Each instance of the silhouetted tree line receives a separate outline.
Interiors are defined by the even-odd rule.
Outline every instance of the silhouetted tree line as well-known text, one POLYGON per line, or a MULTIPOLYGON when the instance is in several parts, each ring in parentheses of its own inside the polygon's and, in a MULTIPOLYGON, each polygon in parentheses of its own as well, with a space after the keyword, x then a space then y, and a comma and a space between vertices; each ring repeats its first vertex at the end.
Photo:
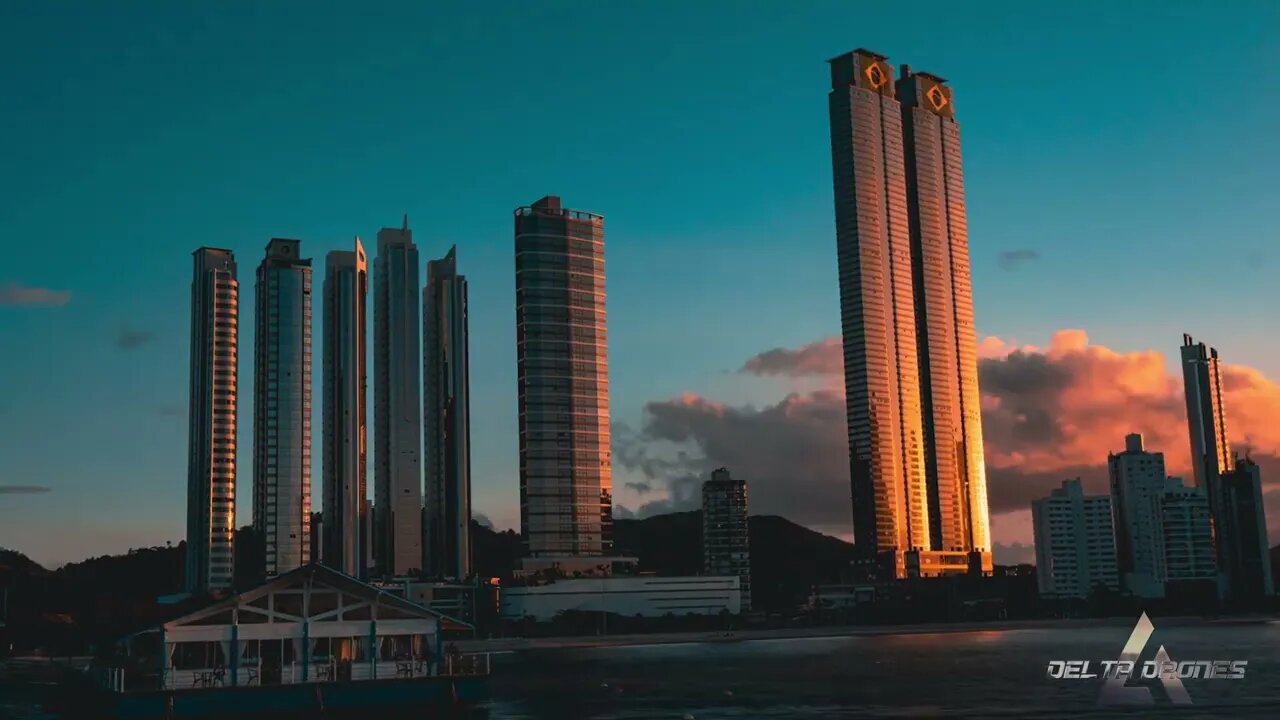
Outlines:
MULTIPOLYGON (((1062 617, 1133 616, 1142 609, 1157 614, 1210 614, 1257 609, 1277 609, 1275 600, 1260 608, 1219 603, 1210 583, 1173 586, 1164 601, 1139 600, 1106 588, 1096 588, 1086 600, 1048 600, 1039 598, 1033 567, 998 568, 995 578, 958 577, 899 583, 880 591, 875 604, 854 608, 803 611, 815 585, 841 582, 854 558, 852 545, 774 516, 754 516, 749 519, 753 609, 767 616, 754 622, 768 626, 839 623, 882 623, 1062 617)), ((0 592, 7 590, 7 627, 0 628, 0 656, 13 652, 84 653, 209 601, 205 598, 189 598, 180 604, 159 604, 159 597, 182 593, 185 542, 174 545, 135 549, 123 555, 95 557, 49 571, 15 550, 0 550, 0 592)), ((668 575, 695 575, 702 571, 701 512, 691 511, 634 519, 617 519, 614 525, 615 555, 639 558, 639 571, 668 575)), ((501 631, 528 634, 578 634, 727 629, 741 625, 741 618, 682 616, 646 619, 594 613, 568 613, 552 622, 528 627, 516 622, 501 631)), ((472 522, 473 569, 479 577, 509 578, 522 557, 521 535, 511 530, 499 532, 472 522)), ((262 542, 250 527, 239 529, 235 539, 236 589, 258 585, 264 575, 262 542)), ((1273 566, 1280 565, 1280 548, 1271 549, 1273 566)))
MULTIPOLYGON (((209 598, 191 598, 179 604, 160 605, 160 597, 181 594, 184 585, 185 541, 172 545, 133 549, 122 555, 102 555, 48 570, 16 551, 0 550, 0 591, 8 590, 7 626, 0 630, 0 655, 40 650, 49 654, 81 654, 100 648, 125 635, 165 621, 183 609, 207 602, 209 598)), ((259 582, 264 572, 262 548, 251 528, 245 527, 235 533, 236 588, 248 587, 259 582)))

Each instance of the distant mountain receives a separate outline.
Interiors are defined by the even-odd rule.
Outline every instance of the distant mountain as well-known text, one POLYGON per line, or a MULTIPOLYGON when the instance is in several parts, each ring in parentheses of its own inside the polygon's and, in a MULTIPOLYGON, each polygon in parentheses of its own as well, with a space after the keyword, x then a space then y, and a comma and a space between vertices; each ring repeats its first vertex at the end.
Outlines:
MULTIPOLYGON (((838 581, 852 559, 852 546, 842 540, 815 532, 778 516, 752 516, 749 520, 753 594, 753 606, 759 610, 782 611, 796 606, 807 598, 813 584, 838 581)), ((666 575, 696 575, 702 571, 701 510, 652 516, 641 519, 615 519, 614 524, 615 555, 639 558, 641 570, 666 575)), ((504 577, 518 564, 520 555, 520 536, 513 531, 500 532, 472 523, 475 571, 484 576, 504 577)))

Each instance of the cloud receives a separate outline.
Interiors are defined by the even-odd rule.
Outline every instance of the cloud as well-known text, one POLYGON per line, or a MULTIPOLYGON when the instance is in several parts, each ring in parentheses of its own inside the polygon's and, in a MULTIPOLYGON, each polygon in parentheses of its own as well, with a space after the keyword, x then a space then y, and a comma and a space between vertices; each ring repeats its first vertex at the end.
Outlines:
POLYGON ((51 488, 44 486, 24 485, 0 485, 0 495, 9 494, 39 494, 51 492, 51 488))
POLYGON ((1021 248, 1019 249, 1007 250, 999 253, 998 262, 1001 268, 1006 271, 1014 271, 1024 264, 1038 260, 1040 256, 1039 252, 1032 249, 1021 248))
POLYGON ((25 286, 15 282, 0 285, 0 306, 17 307, 34 307, 39 306, 52 307, 65 305, 70 301, 71 293, 67 291, 57 291, 44 288, 25 286))
POLYGON ((625 487, 630 489, 640 495, 645 495, 653 491, 653 485, 649 482, 626 482, 625 487))
POLYGON ((666 487, 666 499, 650 501, 635 511, 638 516, 699 507, 701 482, 712 469, 723 466, 750 483, 752 513, 780 514, 819 528, 843 529, 850 521, 847 448, 843 397, 830 391, 820 390, 809 393, 792 393, 778 403, 762 408, 726 406, 691 394, 647 404, 642 432, 615 437, 615 458, 624 467, 666 487))
MULTIPOLYGON (((989 500, 995 538, 1016 558, 1016 545, 1030 543, 1029 504, 1069 478, 1080 477, 1088 492, 1107 493, 1106 457, 1123 447, 1126 433, 1143 433, 1148 450, 1164 452, 1168 473, 1191 478, 1182 382, 1157 351, 1120 352, 1091 343, 1083 329, 1057 331, 1044 349, 988 337, 979 344, 979 372, 989 500)), ((761 407, 737 407, 692 394, 646 404, 643 429, 615 434, 615 460, 625 469, 642 475, 654 494, 666 490, 669 505, 679 507, 689 503, 688 482, 722 465, 751 482, 752 513, 776 513, 820 530, 842 532, 851 524, 851 516, 840 339, 829 338, 794 349, 777 348, 748 359, 742 372, 775 377, 822 376, 830 381, 820 389, 789 394, 778 403, 761 407)), ((1253 368, 1224 364, 1223 377, 1229 434, 1235 450, 1249 449, 1262 468, 1273 538, 1280 536, 1280 424, 1273 421, 1280 412, 1280 386, 1253 368)), ((652 499, 636 513, 668 507, 652 499)))
POLYGON ((1029 564, 1035 564, 1034 545, 1020 542, 1005 544, 996 542, 992 547, 993 563, 1002 565, 1029 564))
POLYGON ((133 329, 125 327, 120 329, 117 334, 114 342, 119 349, 130 350, 139 348, 153 341, 155 337, 155 333, 150 331, 144 330, 133 329))
POLYGON ((831 337, 802 346, 797 349, 776 348, 757 355, 747 360, 740 372, 763 376, 778 375, 792 377, 840 375, 843 371, 842 343, 840 337, 831 337))

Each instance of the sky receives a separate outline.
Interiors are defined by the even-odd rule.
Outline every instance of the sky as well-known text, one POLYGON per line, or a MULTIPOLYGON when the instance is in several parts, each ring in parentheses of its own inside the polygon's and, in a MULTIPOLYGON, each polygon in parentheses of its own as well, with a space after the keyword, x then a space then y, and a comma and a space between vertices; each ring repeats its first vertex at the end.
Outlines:
POLYGON ((1280 5, 1264 0, 1107 3, 590 2, 390 3, 77 3, 20 0, 0 4, 0 541, 49 565, 183 538, 191 251, 205 244, 235 251, 242 285, 239 523, 251 522, 252 274, 270 237, 298 238, 319 272, 324 254, 408 217, 424 263, 454 246, 469 282, 474 509, 498 528, 518 526, 513 209, 549 194, 605 217, 616 501, 621 516, 689 505, 690 478, 724 463, 752 483, 753 512, 778 513, 835 535, 850 534, 841 390, 828 353, 839 319, 827 114, 828 58, 862 46, 950 80, 962 129, 975 309, 983 349, 984 421, 996 540, 1005 559, 1026 551, 1030 495, 1077 473, 1099 488, 1096 471, 1130 428, 1150 434, 1176 470, 1188 452, 1168 402, 1182 332, 1210 341, 1236 371, 1240 439, 1268 458, 1280 364, 1280 334, 1269 331, 1280 290, 1271 278, 1280 262, 1273 211, 1280 174, 1280 5), (749 361, 772 349, 785 362, 767 371, 749 361))

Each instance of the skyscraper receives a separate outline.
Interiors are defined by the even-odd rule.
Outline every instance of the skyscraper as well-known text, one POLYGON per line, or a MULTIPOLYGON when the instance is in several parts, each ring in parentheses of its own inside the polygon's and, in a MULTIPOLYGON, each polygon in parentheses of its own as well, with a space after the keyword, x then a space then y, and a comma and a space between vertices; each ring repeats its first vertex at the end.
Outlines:
POLYGON ((521 524, 526 553, 530 557, 599 556, 612 551, 612 510, 604 268, 603 219, 600 215, 562 208, 559 197, 548 196, 515 211, 516 304, 519 412, 521 524))
MULTIPOLYGON (((1193 470, 1196 485, 1206 490, 1215 524, 1222 511, 1219 477, 1232 469, 1232 456, 1227 436, 1219 358, 1216 349, 1206 347, 1204 343, 1195 343, 1190 335, 1184 333, 1181 354, 1193 470)), ((1218 543, 1219 561, 1225 561, 1221 554, 1224 548, 1218 543)))
POLYGON ((885 57, 861 48, 831 60, 832 82, 829 104, 855 543, 863 560, 879 560, 895 577, 992 570, 976 374, 976 359, 958 131, 951 108, 951 91, 937 76, 907 71, 897 84, 885 57))
POLYGON ((362 245, 357 237, 353 251, 331 251, 326 258, 326 275, 324 283, 323 338, 323 514, 324 547, 322 557, 326 565, 356 577, 364 577, 367 553, 361 527, 365 517, 366 485, 366 352, 365 304, 368 289, 367 264, 362 245))
POLYGON ((1099 585, 1118 591, 1119 585, 1110 496, 1085 496, 1079 479, 1065 481, 1047 497, 1033 501, 1032 508, 1038 586, 1042 596, 1085 598, 1099 585))
POLYGON ((705 574, 712 576, 736 576, 740 578, 741 610, 745 612, 750 610, 751 603, 749 522, 747 486, 745 480, 734 480, 726 468, 718 468, 702 486, 702 539, 704 559, 703 568, 705 574))
POLYGON ((1260 467, 1247 455, 1243 460, 1233 458, 1233 469, 1221 475, 1222 513, 1217 523, 1217 540, 1227 564, 1220 569, 1224 572, 1228 594, 1235 599, 1249 601, 1275 594, 1267 537, 1266 521, 1261 488, 1260 467))
POLYGON ((1139 597, 1162 597, 1167 576, 1163 531, 1162 505, 1166 484, 1165 467, 1163 453, 1146 452, 1142 435, 1134 433, 1125 437, 1125 451, 1108 455, 1108 464, 1114 521, 1118 567, 1124 587, 1139 597))
POLYGON ((925 73, 914 73, 904 64, 896 91, 902 105, 903 142, 912 257, 921 394, 926 482, 928 486, 932 547, 939 551, 980 551, 984 568, 990 570, 990 539, 977 372, 977 362, 959 128, 954 118, 953 93, 942 78, 925 73))
POLYGON ((415 575, 422 567, 422 466, 419 460, 422 449, 422 417, 420 413, 419 275, 418 258, 406 215, 402 229, 383 228, 377 235, 378 252, 374 262, 374 321, 375 401, 374 405, 375 457, 375 554, 378 572, 385 577, 415 575))
POLYGON ((426 456, 425 559, 424 568, 430 576, 461 580, 470 576, 470 525, 471 521, 467 285, 466 277, 457 273, 455 246, 441 259, 428 262, 426 287, 423 292, 423 345, 424 419, 426 456))
POLYGON ((1180 478, 1167 478, 1160 505, 1161 521, 1161 538, 1164 555, 1164 583, 1193 582, 1207 582, 1217 586, 1218 574, 1208 502, 1204 489, 1200 487, 1185 487, 1180 478))
POLYGON ((253 524, 265 552, 265 572, 270 578, 310 562, 311 447, 311 260, 301 258, 299 240, 271 239, 256 274, 255 299, 254 431, 253 524))
POLYGON ((195 251, 192 287, 189 404, 189 427, 185 588, 192 593, 230 588, 234 570, 233 542, 235 523, 237 412, 238 290, 237 267, 231 250, 203 247, 195 251))

